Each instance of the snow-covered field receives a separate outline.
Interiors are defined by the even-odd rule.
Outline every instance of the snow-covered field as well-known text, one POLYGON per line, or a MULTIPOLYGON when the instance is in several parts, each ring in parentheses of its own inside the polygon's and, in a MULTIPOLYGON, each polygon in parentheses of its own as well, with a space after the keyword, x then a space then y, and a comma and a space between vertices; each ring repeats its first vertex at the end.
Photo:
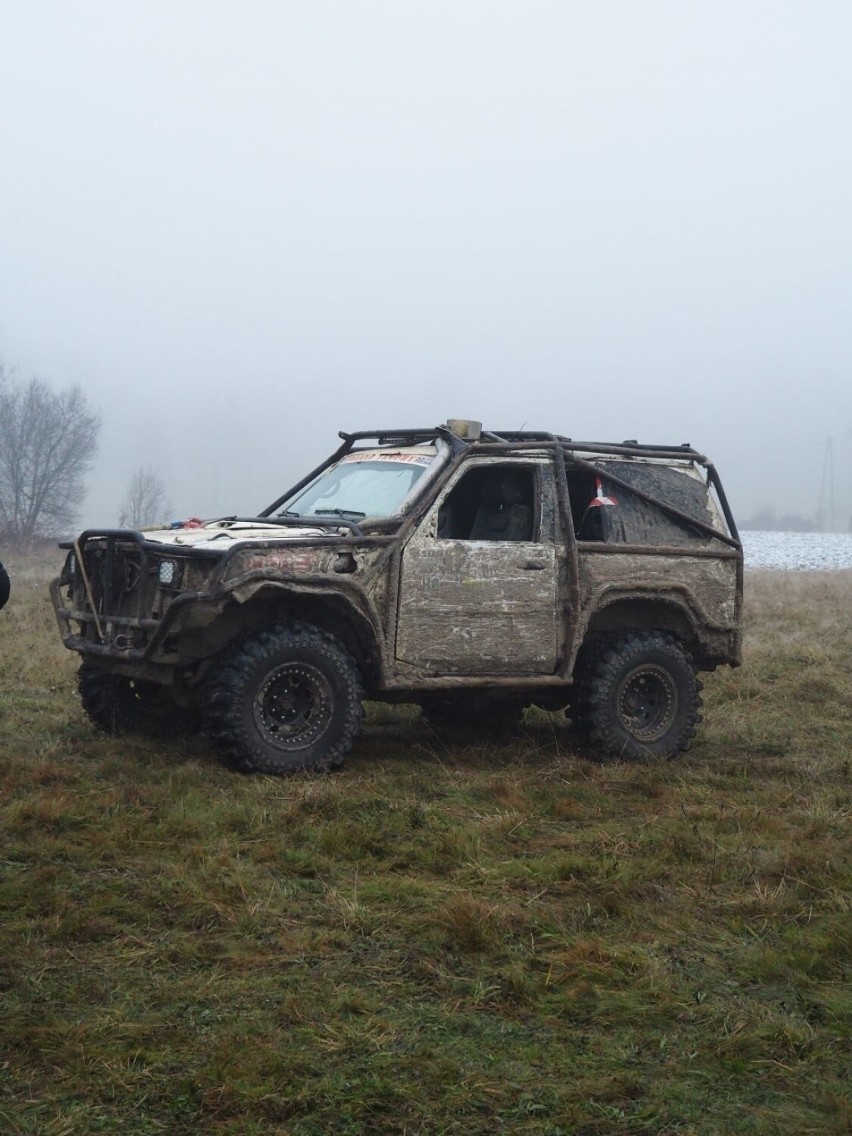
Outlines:
POLYGON ((806 533, 748 531, 740 533, 744 549, 744 560, 746 568, 762 568, 796 570, 823 570, 852 568, 852 533, 806 533))

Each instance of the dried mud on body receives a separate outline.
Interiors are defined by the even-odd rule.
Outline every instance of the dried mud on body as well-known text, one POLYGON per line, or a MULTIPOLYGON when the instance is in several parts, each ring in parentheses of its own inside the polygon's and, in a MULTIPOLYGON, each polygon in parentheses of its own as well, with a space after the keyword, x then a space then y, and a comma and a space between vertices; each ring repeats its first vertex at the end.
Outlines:
POLYGON ((202 738, 176 744, 95 734, 74 697, 75 659, 61 646, 44 586, 51 566, 12 561, 13 599, 0 616, 0 777, 3 841, 0 869, 0 1127, 8 1133, 284 1133, 295 1136, 324 1133, 813 1133, 850 1131, 850 741, 852 737, 852 573, 746 572, 746 658, 742 668, 706 676, 704 722, 691 749, 679 762, 595 765, 580 757, 562 720, 528 712, 522 730, 509 736, 452 740, 408 709, 370 706, 365 731, 342 774, 284 780, 239 776, 217 766, 202 738))

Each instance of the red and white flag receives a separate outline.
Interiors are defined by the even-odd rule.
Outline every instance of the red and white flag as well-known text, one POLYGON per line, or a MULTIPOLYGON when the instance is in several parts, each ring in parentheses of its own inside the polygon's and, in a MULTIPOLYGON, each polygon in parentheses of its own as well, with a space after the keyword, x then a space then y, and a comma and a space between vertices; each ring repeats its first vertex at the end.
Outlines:
POLYGON ((589 507, 612 506, 619 504, 615 497, 605 495, 603 491, 603 486, 600 478, 596 476, 596 496, 590 502, 589 507))

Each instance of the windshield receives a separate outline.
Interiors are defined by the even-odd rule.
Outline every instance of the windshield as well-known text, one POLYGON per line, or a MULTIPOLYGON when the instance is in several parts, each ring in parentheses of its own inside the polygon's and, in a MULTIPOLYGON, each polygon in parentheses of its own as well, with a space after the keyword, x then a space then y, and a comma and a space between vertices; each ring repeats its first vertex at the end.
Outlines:
POLYGON ((373 458, 358 453, 344 458, 336 465, 325 470, 307 487, 284 503, 277 515, 288 517, 337 516, 353 520, 388 517, 397 513, 414 486, 434 459, 434 455, 418 454, 377 455, 373 458))

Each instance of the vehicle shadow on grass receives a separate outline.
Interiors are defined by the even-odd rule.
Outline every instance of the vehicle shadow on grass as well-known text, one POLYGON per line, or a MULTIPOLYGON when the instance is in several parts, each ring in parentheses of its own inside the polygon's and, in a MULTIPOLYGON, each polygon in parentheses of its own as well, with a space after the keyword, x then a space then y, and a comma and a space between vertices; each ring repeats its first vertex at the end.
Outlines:
POLYGON ((525 766, 552 766, 556 761, 586 759, 581 738, 562 715, 527 710, 517 726, 495 725, 493 729, 482 723, 471 724, 435 725, 415 706, 368 704, 363 731, 347 761, 350 768, 366 768, 372 761, 410 766, 450 766, 458 768, 503 767, 521 764, 525 766))
POLYGON ((179 734, 169 737, 154 737, 131 733, 107 733, 95 728, 86 720, 73 718, 61 730, 61 745, 64 761, 97 764, 105 774, 115 766, 125 772, 130 768, 152 772, 179 769, 188 771, 194 768, 205 776, 214 771, 229 772, 218 760, 207 739, 202 734, 179 734))
MULTIPOLYGON (((364 729, 340 769, 332 772, 371 775, 381 769, 385 772, 435 769, 474 770, 518 768, 547 770, 569 763, 601 765, 601 761, 563 714, 551 714, 538 710, 527 710, 516 725, 434 725, 416 706, 369 703, 365 709, 364 729)), ((228 779, 241 773, 218 758, 210 742, 202 733, 159 738, 132 734, 106 734, 75 716, 64 722, 56 738, 63 762, 98 763, 105 775, 134 768, 147 774, 178 770, 185 774, 228 779)), ((307 771, 290 775, 303 778, 325 776, 319 772, 307 771)))

